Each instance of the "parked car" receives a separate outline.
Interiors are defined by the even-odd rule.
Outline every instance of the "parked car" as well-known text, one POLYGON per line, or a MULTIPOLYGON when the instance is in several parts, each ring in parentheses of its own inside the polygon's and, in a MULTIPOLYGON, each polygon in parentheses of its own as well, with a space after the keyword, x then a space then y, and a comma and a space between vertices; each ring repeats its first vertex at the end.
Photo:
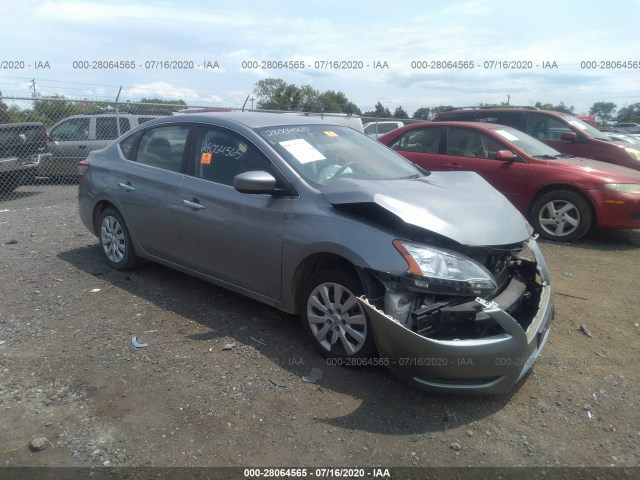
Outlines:
POLYGON ((397 128, 404 126, 404 123, 401 121, 375 121, 363 124, 364 133, 372 138, 376 138, 397 128))
POLYGON ((573 241, 585 234, 590 227, 631 229, 640 227, 640 172, 620 166, 560 153, 542 142, 514 128, 488 123, 460 122, 431 122, 410 125, 381 137, 379 140, 421 167, 432 170, 461 170, 477 172, 510 200, 529 220, 539 234, 548 240, 573 241))
POLYGON ((158 117, 158 115, 146 114, 134 114, 123 112, 118 114, 112 113, 86 114, 67 117, 54 124, 48 131, 48 147, 53 157, 41 163, 38 170, 39 176, 54 177, 77 177, 77 163, 85 159, 91 151, 103 148, 121 135, 145 122, 158 117))
POLYGON ((24 123, 12 123, 0 124, 0 195, 5 195, 12 192, 20 185, 32 183, 35 177, 38 164, 48 159, 52 155, 47 150, 45 126, 40 122, 26 122, 24 123))
POLYGON ((626 142, 636 146, 636 148, 640 148, 640 136, 635 136, 631 134, 625 134, 614 131, 604 131, 605 135, 606 135, 610 138, 615 141, 622 142, 626 142))
POLYGON ((625 134, 632 134, 636 135, 640 134, 640 124, 635 123, 631 122, 620 122, 622 123, 617 123, 612 126, 612 130, 625 134))
POLYGON ((540 140, 560 152, 576 156, 598 160, 640 170, 640 149, 631 144, 612 141, 609 137, 599 130, 571 115, 559 112, 542 110, 532 107, 528 108, 520 107, 475 107, 442 112, 435 116, 434 121, 469 121, 507 125, 526 133, 540 140))
POLYGON ((84 225, 97 236, 107 263, 118 271, 133 268, 142 259, 155 261, 300 316, 313 345, 337 365, 386 365, 408 382, 423 388, 447 392, 497 393, 509 390, 528 371, 546 342, 553 311, 548 272, 530 226, 506 199, 477 174, 470 172, 425 172, 381 144, 348 127, 310 117, 240 112, 184 115, 150 121, 80 163, 79 212, 84 225))

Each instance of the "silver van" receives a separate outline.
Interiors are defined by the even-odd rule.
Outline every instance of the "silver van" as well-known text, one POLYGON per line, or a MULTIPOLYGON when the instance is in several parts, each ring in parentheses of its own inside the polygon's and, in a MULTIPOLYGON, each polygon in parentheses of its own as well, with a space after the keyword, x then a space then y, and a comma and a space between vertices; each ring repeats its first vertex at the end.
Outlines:
POLYGON ((52 156, 45 161, 41 161, 38 170, 38 175, 46 177, 76 177, 78 163, 86 158, 91 151, 104 148, 121 135, 145 122, 158 117, 158 115, 122 113, 101 113, 76 115, 64 118, 48 129, 48 139, 47 144, 52 156))

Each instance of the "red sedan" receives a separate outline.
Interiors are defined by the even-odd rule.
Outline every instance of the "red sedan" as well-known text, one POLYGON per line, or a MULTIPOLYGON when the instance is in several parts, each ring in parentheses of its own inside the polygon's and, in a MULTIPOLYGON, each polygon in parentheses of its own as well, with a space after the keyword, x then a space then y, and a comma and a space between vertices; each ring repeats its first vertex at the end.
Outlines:
POLYGON ((378 140, 416 164, 428 170, 467 170, 476 172, 507 197, 528 219, 540 235, 550 240, 573 241, 585 234, 591 227, 629 229, 640 228, 640 172, 616 165, 560 153, 549 146, 518 130, 501 125, 471 122, 429 122, 407 125, 381 136, 378 140))

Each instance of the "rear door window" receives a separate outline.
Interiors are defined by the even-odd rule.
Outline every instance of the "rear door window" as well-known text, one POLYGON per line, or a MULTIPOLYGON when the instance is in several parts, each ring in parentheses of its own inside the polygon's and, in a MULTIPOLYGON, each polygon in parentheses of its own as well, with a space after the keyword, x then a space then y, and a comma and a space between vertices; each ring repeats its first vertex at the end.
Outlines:
POLYGON ((526 133, 533 137, 543 141, 546 140, 561 140, 561 137, 564 132, 571 132, 572 130, 566 123, 550 115, 541 113, 530 113, 528 116, 526 128, 526 133))
POLYGON ((138 133, 130 135, 119 143, 120 148, 122 153, 125 158, 131 160, 135 152, 134 147, 137 141, 141 136, 144 132, 138 132, 138 133))
POLYGON ((119 117, 120 131, 118 134, 116 117, 96 117, 96 140, 111 140, 115 139, 120 135, 126 132, 130 129, 130 123, 128 118, 124 117, 119 117))
POLYGON ((399 137, 390 147, 394 150, 425 153, 438 153, 440 150, 440 143, 443 127, 426 127, 412 130, 399 137))
POLYGON ((462 128, 451 127, 448 132, 447 151, 448 155, 476 158, 495 159, 496 152, 504 148, 501 144, 489 136, 474 130, 462 128))
POLYGON ((178 172, 182 170, 183 159, 187 148, 187 140, 189 132, 189 126, 185 125, 174 125, 170 126, 160 127, 150 129, 144 132, 136 150, 135 156, 131 155, 130 159, 139 163, 171 171, 178 172))

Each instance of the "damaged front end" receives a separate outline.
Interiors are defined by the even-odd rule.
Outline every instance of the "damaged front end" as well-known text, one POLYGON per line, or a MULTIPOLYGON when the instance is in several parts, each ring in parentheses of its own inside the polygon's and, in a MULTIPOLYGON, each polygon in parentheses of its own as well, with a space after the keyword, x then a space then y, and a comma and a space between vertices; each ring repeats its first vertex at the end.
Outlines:
POLYGON ((547 267, 535 239, 531 238, 524 243, 502 247, 476 247, 462 253, 403 241, 393 242, 409 265, 407 273, 400 276, 368 271, 368 277, 379 287, 370 289, 371 297, 359 299, 372 324, 379 354, 393 372, 410 383, 428 390, 459 393, 501 393, 509 390, 529 371, 546 342, 554 311, 547 267))

